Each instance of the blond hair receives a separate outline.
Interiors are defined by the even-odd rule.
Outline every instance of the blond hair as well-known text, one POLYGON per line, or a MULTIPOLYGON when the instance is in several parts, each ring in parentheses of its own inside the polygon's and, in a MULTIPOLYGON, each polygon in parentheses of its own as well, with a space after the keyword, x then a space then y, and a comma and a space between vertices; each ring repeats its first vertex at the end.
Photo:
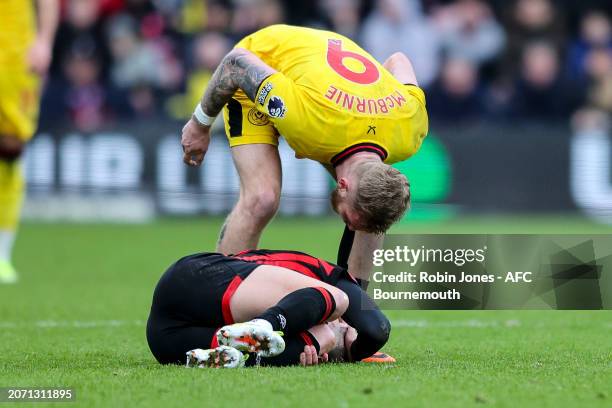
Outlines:
POLYGON ((353 205, 363 218, 363 231, 380 234, 387 231, 391 225, 401 219, 410 204, 410 185, 406 177, 398 170, 384 163, 368 161, 357 165, 356 172, 359 180, 353 205))

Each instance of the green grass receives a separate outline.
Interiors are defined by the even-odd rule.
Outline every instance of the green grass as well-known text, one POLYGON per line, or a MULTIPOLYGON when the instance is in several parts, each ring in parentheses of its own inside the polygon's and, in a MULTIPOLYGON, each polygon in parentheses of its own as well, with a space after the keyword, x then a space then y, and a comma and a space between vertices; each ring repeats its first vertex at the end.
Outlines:
MULTIPOLYGON (((232 370, 191 370, 157 365, 147 348, 143 329, 153 288, 164 268, 185 253, 212 249, 222 220, 216 219, 167 220, 148 225, 67 225, 28 223, 23 226, 16 248, 15 261, 23 277, 17 286, 0 286, 0 386, 70 386, 76 388, 77 402, 51 406, 161 406, 306 406, 310 407, 395 406, 435 407, 439 406, 560 407, 612 406, 612 312, 510 311, 395 311, 388 313, 395 327, 386 350, 399 360, 391 366, 353 365, 232 370)), ((394 232, 421 233, 497 232, 518 233, 544 232, 559 233, 612 233, 612 228, 591 223, 577 217, 537 217, 481 218, 402 224, 394 232)), ((277 219, 264 235, 262 247, 304 250, 333 260, 341 230, 340 222, 334 219, 277 219)))

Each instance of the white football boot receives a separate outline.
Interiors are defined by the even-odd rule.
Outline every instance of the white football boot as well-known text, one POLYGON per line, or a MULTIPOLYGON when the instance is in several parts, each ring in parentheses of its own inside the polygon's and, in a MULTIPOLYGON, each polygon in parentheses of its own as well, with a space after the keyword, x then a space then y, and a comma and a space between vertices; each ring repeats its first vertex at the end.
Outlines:
POLYGON ((237 368, 244 367, 245 362, 249 357, 238 350, 234 348, 226 346, 220 346, 214 349, 209 349, 205 350, 201 349, 197 349, 191 350, 186 353, 187 357, 186 367, 193 367, 204 368, 208 367, 213 368, 237 368))
POLYGON ((256 319, 248 322, 234 324, 225 326, 217 331, 217 339, 219 344, 232 347, 247 353, 256 353, 262 357, 272 357, 281 354, 285 348, 285 343, 282 337, 282 332, 278 332, 274 331, 271 324, 267 321, 260 319, 256 319))

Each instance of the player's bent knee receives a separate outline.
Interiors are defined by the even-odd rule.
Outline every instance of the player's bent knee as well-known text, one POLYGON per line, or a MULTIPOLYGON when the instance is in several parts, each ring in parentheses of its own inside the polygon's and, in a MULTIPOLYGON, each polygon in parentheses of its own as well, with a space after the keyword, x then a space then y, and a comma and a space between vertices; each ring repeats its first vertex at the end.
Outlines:
POLYGON ((390 335, 391 327, 389 320, 385 316, 381 314, 379 318, 370 321, 359 329, 359 335, 367 338, 373 350, 381 349, 388 341, 390 335))
POLYGON ((263 189, 259 191, 246 193, 241 199, 241 204, 245 210, 254 218, 257 220, 267 221, 275 215, 278 209, 280 200, 280 192, 278 192, 273 189, 263 189))

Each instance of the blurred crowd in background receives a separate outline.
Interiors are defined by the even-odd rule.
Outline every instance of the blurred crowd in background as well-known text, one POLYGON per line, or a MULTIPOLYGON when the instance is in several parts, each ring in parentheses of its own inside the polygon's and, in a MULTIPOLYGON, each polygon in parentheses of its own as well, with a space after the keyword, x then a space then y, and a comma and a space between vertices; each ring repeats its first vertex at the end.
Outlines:
POLYGON ((42 104, 41 121, 43 127, 66 124, 81 131, 93 131, 116 121, 161 118, 182 120, 190 116, 216 66, 234 43, 244 36, 270 24, 289 23, 333 30, 355 40, 381 62, 397 50, 406 53, 413 62, 421 86, 426 90, 432 125, 486 120, 505 121, 524 120, 567 121, 575 111, 585 106, 607 112, 612 112, 612 8, 607 0, 556 1, 552 0, 510 0, 502 1, 466 0, 442 1, 426 0, 63 0, 62 21, 56 37, 53 62, 42 104))

